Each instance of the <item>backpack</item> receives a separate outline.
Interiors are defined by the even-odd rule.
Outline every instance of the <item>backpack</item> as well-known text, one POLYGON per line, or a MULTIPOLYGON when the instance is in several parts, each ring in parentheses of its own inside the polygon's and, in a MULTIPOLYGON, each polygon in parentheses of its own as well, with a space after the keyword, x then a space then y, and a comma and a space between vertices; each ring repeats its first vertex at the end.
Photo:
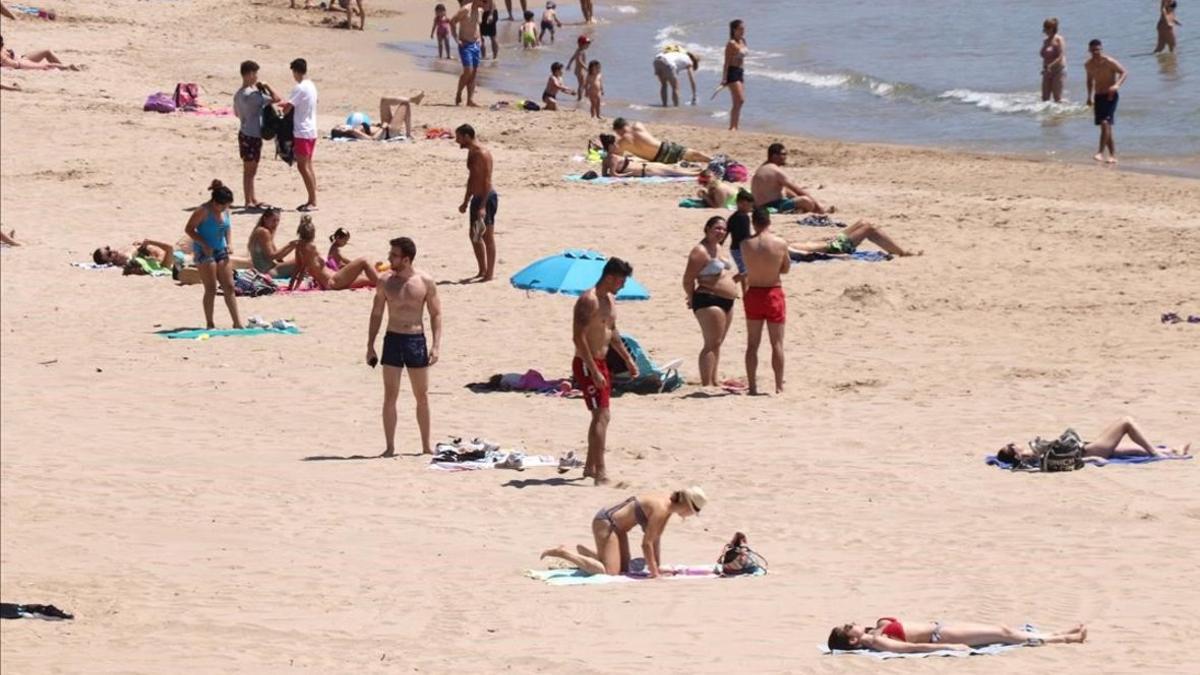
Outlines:
POLYGON ((1073 429, 1068 428, 1058 439, 1046 440, 1038 437, 1028 443, 1037 456, 1039 468, 1044 472, 1074 471, 1085 466, 1082 457, 1085 444, 1073 429))
POLYGON ((144 104, 143 111, 152 111, 162 113, 172 113, 176 111, 176 106, 172 97, 164 92, 157 92, 149 95, 144 104))
POLYGON ((745 182, 749 177, 749 172, 746 166, 738 162, 732 160, 725 165, 723 179, 727 182, 745 182))
POLYGON ((746 535, 738 531, 729 544, 726 544, 717 562, 718 571, 721 576, 733 576, 747 574, 755 574, 761 571, 765 573, 767 566, 766 559, 748 547, 746 535))
POLYGON ((273 294, 278 290, 272 278, 253 269, 241 269, 234 272, 234 285, 235 295, 245 297, 258 297, 273 294))
POLYGON ((199 86, 195 83, 182 83, 177 83, 174 93, 173 100, 176 109, 181 109, 194 108, 199 106, 200 93, 199 86))
POLYGON ((261 138, 265 141, 272 141, 285 127, 284 123, 286 119, 286 128, 290 131, 292 127, 291 119, 286 115, 282 115, 276 107, 269 103, 264 105, 260 112, 260 116, 261 138))

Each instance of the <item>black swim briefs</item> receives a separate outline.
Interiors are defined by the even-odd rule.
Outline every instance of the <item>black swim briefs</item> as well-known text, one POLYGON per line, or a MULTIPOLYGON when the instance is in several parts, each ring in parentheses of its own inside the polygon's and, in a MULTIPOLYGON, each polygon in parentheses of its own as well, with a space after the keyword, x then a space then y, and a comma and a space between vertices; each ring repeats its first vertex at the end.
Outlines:
POLYGON ((425 334, 409 334, 395 333, 390 331, 385 334, 381 361, 383 365, 395 367, 424 368, 429 365, 429 358, 425 334))

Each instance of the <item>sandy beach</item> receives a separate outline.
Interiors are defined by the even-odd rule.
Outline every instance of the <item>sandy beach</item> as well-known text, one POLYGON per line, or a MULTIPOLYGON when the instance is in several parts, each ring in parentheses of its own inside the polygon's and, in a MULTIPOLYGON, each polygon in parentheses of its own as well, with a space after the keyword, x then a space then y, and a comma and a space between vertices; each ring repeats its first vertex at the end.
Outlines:
MULTIPOLYGON (((880 263, 834 262, 797 265, 786 278, 788 390, 782 397, 722 396, 690 384, 671 394, 614 399, 608 464, 618 485, 605 489, 552 470, 435 472, 422 457, 405 380, 396 459, 304 461, 381 452, 379 373, 363 365, 371 291, 305 293, 240 300, 241 314, 294 320, 303 335, 168 341, 154 331, 203 324, 200 286, 69 267, 99 247, 150 237, 175 242, 213 177, 242 192, 236 118, 142 112, 147 94, 197 81, 210 105, 229 106, 244 58, 262 63, 261 79, 285 93, 292 85, 287 62, 302 55, 319 90, 322 135, 354 109, 376 113, 379 96, 425 93, 414 143, 317 143, 318 245, 338 226, 353 231, 347 254, 384 260, 393 236, 417 241, 417 266, 440 280, 445 326, 441 360, 431 371, 434 439, 478 436, 537 455, 585 451, 588 416, 582 401, 512 393, 473 394, 464 384, 534 367, 550 378, 571 372, 571 299, 514 290, 507 278, 531 261, 576 246, 626 258, 653 299, 620 305, 619 323, 661 362, 681 358, 686 379, 695 382, 701 335, 679 285, 687 255, 711 212, 676 208, 692 184, 598 186, 564 182, 589 139, 607 128, 582 112, 534 113, 454 108, 454 76, 427 71, 378 43, 427 37, 434 2, 369 0, 366 32, 320 27, 323 12, 290 10, 284 0, 163 2, 55 0, 58 21, 4 20, 6 48, 52 49, 87 72, 1 73, 26 90, 0 96, 0 214, 21 245, 0 254, 0 590, 4 602, 51 603, 76 613, 74 622, 3 621, 0 648, 4 672, 246 672, 384 670, 435 672, 932 672, 1191 672, 1199 661, 1186 642, 1200 599, 1192 574, 1200 557, 1200 464, 1192 460, 1053 475, 1003 473, 982 460, 1001 445, 1076 427, 1085 437, 1128 413, 1164 445, 1200 441, 1200 324, 1161 325, 1160 313, 1200 314, 1200 181, 998 156, 656 125, 659 136, 732 156, 754 169, 777 139, 792 147, 790 172, 850 220, 871 219, 924 256, 880 263), (707 564, 738 529, 771 561, 767 577, 713 581, 652 581, 597 587, 554 587, 523 577, 547 546, 590 542, 591 515, 633 493, 664 491, 695 482, 709 493, 703 516, 669 524, 662 552, 667 563, 707 564), (882 616, 1091 627, 1087 644, 1017 650, 1000 656, 889 662, 819 653, 832 625, 882 616), (495 284, 458 284, 474 271, 465 218, 456 211, 466 178, 465 153, 450 140, 424 140, 424 127, 452 128, 467 121, 495 155, 499 262, 495 284)), ((305 195, 297 172, 263 155, 258 195, 286 208, 276 241, 290 239, 305 195)), ((744 377, 741 303, 720 360, 723 377, 744 377)), ((256 216, 233 215, 233 240, 243 247, 256 216)), ((795 219, 777 218, 778 235, 803 238, 795 219)), ((765 344, 758 376, 770 377, 765 344)), ((484 107, 501 97, 481 90, 484 107)))

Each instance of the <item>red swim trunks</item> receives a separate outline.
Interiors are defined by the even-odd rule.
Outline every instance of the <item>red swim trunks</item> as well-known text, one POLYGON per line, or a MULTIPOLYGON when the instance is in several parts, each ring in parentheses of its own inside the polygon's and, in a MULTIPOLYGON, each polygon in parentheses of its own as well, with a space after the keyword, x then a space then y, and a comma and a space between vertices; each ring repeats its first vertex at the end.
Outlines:
POLYGON ((610 407, 610 402, 612 387, 612 379, 606 362, 602 359, 593 359, 593 363, 585 368, 583 360, 579 357, 574 357, 572 364, 572 372, 577 386, 582 390, 588 410, 606 409, 610 407), (606 383, 603 388, 597 388, 592 379, 592 372, 593 368, 603 376, 606 383))
POLYGON ((786 322, 786 301, 784 293, 780 286, 774 287, 752 287, 746 290, 744 301, 745 312, 747 320, 762 320, 770 323, 781 324, 786 322))
POLYGON ((297 157, 311 158, 314 154, 316 142, 315 138, 311 139, 295 138, 293 144, 294 155, 297 157))

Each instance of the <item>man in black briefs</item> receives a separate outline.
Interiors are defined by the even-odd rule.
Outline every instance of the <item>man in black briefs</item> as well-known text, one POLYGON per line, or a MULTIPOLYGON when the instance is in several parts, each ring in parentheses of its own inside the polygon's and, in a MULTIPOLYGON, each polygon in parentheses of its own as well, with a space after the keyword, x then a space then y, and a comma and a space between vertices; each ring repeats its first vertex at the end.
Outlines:
POLYGON ((408 236, 391 239, 389 257, 392 273, 378 284, 370 317, 366 361, 372 368, 380 361, 375 350, 375 340, 382 322, 385 306, 388 314, 388 325, 383 344, 383 363, 384 399, 382 411, 386 448, 381 457, 395 456, 394 438, 397 421, 396 408, 403 370, 407 367, 416 405, 416 416, 422 441, 422 453, 432 454, 430 442, 430 412, 428 398, 428 368, 438 361, 442 327, 440 300, 434 278, 413 268, 416 251, 414 242, 408 236), (427 308, 433 336, 432 348, 427 345, 423 320, 427 308))

